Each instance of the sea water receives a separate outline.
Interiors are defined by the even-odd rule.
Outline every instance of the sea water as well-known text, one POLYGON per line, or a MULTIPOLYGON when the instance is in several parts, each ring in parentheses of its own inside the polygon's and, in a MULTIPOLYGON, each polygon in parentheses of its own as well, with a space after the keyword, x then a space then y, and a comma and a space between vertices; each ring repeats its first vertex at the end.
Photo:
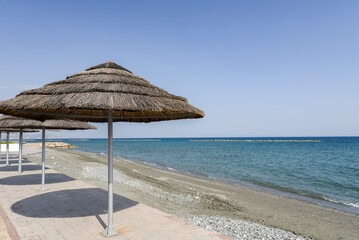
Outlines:
MULTIPOLYGON (((359 137, 308 137, 306 138, 214 138, 167 138, 145 139, 114 139, 113 144, 114 155, 174 171, 215 179, 259 189, 324 205, 359 214, 359 137), (229 141, 201 141, 203 140, 231 140, 229 141), (302 142, 302 140, 319 140, 311 142, 302 142), (286 140, 284 141, 266 141, 268 140, 286 140), (301 140, 297 142, 287 140, 301 140), (251 140, 249 141, 237 141, 239 140, 251 140)), ((79 148, 75 150, 107 154, 107 139, 61 139, 79 148)))

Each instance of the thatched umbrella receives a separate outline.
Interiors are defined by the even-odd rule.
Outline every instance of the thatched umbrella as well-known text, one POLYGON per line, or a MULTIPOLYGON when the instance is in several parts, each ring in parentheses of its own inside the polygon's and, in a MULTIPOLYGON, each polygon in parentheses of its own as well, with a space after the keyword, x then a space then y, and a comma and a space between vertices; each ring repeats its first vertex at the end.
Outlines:
MULTIPOLYGON (((20 133, 19 150, 19 159, 21 155, 22 157, 22 132, 38 132, 38 130, 28 129, 23 129, 7 128, 0 128, 0 146, 1 144, 1 139, 2 141, 1 134, 2 132, 6 132, 7 133, 6 150, 6 166, 9 166, 9 142, 10 132, 18 132, 20 133)), ((1 149, 0 151, 0 161, 1 159, 1 149)))
POLYGON ((204 117, 204 113, 198 109, 189 104, 185 98, 174 95, 149 83, 148 81, 134 74, 130 71, 110 61, 90 68, 85 71, 69 76, 64 80, 59 81, 48 84, 40 88, 22 92, 14 98, 6 101, 0 102, 0 112, 11 115, 42 120, 53 118, 68 118, 93 122, 108 122, 108 225, 103 235, 110 236, 118 234, 113 225, 113 158, 112 147, 113 121, 138 122, 146 122, 204 117))
POLYGON ((2 116, 0 119, 0 128, 6 128, 4 127, 12 128, 16 128, 20 129, 19 155, 18 174, 22 173, 21 167, 22 165, 22 133, 24 128, 29 129, 42 129, 42 173, 41 190, 45 190, 45 129, 51 129, 58 130, 62 129, 71 130, 78 130, 97 129, 96 127, 88 123, 71 120, 47 120, 43 122, 41 121, 11 116, 2 116))

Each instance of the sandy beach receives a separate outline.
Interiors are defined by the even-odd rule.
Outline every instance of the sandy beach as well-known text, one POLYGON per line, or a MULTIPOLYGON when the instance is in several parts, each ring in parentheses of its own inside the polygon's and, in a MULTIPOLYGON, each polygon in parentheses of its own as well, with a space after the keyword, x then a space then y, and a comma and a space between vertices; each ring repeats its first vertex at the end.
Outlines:
MULTIPOLYGON (((114 189, 115 193, 171 214, 192 223, 234 239, 301 239, 305 238, 320 239, 358 239, 359 233, 359 216, 301 201, 219 181, 196 177, 157 168, 141 163, 115 157, 114 164, 114 189)), ((46 153, 46 166, 73 178, 81 180, 107 190, 107 156, 71 150, 47 148, 46 153)), ((25 158, 33 162, 40 163, 42 158, 38 147, 25 146, 25 158)))

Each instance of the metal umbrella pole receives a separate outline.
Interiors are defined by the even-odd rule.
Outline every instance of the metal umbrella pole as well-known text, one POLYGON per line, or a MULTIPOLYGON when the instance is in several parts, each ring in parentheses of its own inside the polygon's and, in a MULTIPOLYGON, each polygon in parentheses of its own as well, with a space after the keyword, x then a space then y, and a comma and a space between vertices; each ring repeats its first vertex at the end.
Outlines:
POLYGON ((41 191, 45 191, 46 190, 45 185, 45 127, 42 127, 42 172, 41 187, 41 191))
POLYGON ((9 166, 9 137, 10 133, 11 132, 7 131, 7 136, 6 151, 6 166, 9 166))
POLYGON ((19 134, 19 154, 18 169, 18 175, 21 175, 22 173, 22 153, 23 137, 23 130, 21 127, 19 134))
POLYGON ((108 223, 107 227, 103 233, 103 235, 108 236, 106 237, 117 235, 119 234, 116 230, 113 224, 113 123, 112 110, 108 110, 108 223))

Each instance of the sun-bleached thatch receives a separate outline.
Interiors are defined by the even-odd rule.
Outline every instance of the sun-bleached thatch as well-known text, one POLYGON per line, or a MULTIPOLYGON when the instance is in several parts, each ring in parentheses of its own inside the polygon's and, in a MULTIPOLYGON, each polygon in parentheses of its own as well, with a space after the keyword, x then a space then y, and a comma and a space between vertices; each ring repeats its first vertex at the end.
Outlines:
MULTIPOLYGON (((0 132, 20 132, 20 129, 12 128, 0 128, 0 132)), ((39 130, 33 129, 23 129, 23 132, 39 132, 39 130)))
POLYGON ((97 129, 96 127, 86 122, 83 122, 71 120, 47 120, 43 122, 41 121, 31 119, 27 119, 18 117, 8 116, 4 116, 0 117, 0 129, 3 128, 14 128, 18 129, 22 128, 29 129, 41 129, 45 126, 45 129, 57 129, 74 130, 78 130, 97 129))
POLYGON ((90 68, 85 71, 69 76, 64 80, 53 82, 46 85, 40 88, 22 92, 14 98, 0 102, 0 112, 5 114, 41 120, 52 118, 64 118, 64 115, 70 115, 68 118, 85 121, 100 122, 108 122, 108 110, 113 111, 113 121, 145 122, 191 118, 202 118, 205 113, 189 104, 185 98, 171 94, 166 91, 151 84, 146 80, 134 74, 130 71, 112 62, 107 62, 90 68))

